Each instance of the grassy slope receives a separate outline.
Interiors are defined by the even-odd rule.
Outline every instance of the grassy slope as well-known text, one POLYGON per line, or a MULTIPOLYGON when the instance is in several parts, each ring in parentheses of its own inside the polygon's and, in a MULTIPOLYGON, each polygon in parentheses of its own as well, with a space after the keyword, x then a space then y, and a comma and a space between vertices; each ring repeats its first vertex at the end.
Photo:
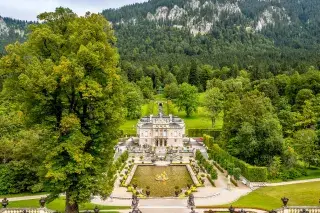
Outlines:
MULTIPOLYGON (((193 113, 191 117, 187 118, 186 113, 182 111, 178 111, 178 109, 175 105, 173 112, 173 114, 182 118, 185 120, 186 127, 186 131, 191 128, 212 128, 211 120, 207 116, 203 107, 199 106, 197 110, 197 112, 193 113)), ((165 114, 167 110, 166 103, 166 99, 158 95, 154 97, 156 100, 143 105, 141 110, 142 114, 142 116, 145 116, 150 114, 150 112, 149 108, 153 108, 153 113, 152 111, 153 116, 158 114, 158 108, 156 103, 154 102, 159 101, 160 101, 164 102, 164 106, 163 109, 165 114)), ((125 134, 131 134, 135 135, 136 133, 136 127, 135 127, 138 121, 139 120, 128 120, 119 128, 123 130, 125 134)), ((222 129, 223 121, 223 113, 220 113, 214 127, 216 129, 222 129)), ((204 93, 200 93, 199 96, 200 105, 205 101, 204 98, 204 93)))
MULTIPOLYGON (((320 182, 312 182, 310 183, 306 183, 287 185, 284 186, 266 187, 258 189, 243 197, 242 197, 236 202, 232 203, 233 207, 238 207, 257 208, 264 209, 268 210, 275 209, 282 207, 282 203, 280 199, 283 197, 288 197, 289 201, 288 206, 315 206, 319 205, 319 194, 320 182)), ((224 205, 226 207, 228 207, 232 204, 224 205)))
MULTIPOLYGON (((16 201, 10 202, 9 200, 9 208, 38 208, 39 206, 39 200, 37 199, 33 199, 35 200, 30 200, 16 201)), ((65 206, 65 198, 63 197, 61 197, 46 205, 47 208, 50 209, 55 210, 60 212, 64 212, 65 206)), ((125 209, 129 209, 129 207, 117 206, 104 206, 98 205, 98 208, 101 210, 114 210, 125 209)), ((94 209, 96 205, 88 203, 80 206, 80 209, 83 210, 92 210, 94 209)), ((118 211, 113 211, 116 212, 118 211)))

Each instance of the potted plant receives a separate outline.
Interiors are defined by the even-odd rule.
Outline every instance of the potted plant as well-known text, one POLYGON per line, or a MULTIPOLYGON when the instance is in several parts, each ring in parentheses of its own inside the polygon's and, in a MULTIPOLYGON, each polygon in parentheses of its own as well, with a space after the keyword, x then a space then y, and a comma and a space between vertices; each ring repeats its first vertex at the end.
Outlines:
POLYGON ((135 178, 134 177, 132 185, 134 188, 135 190, 137 187, 137 179, 135 178))
POLYGON ((178 197, 180 193, 179 186, 175 186, 175 196, 178 197))
POLYGON ((150 191, 150 187, 148 185, 146 188, 146 193, 147 197, 149 197, 151 192, 150 191))
POLYGON ((187 183, 187 188, 190 189, 192 185, 193 184, 187 183))
POLYGON ((204 184, 205 180, 204 178, 201 178, 201 183, 204 184))
POLYGON ((132 184, 133 188, 136 189, 137 187, 138 186, 136 182, 135 182, 133 183, 132 184))

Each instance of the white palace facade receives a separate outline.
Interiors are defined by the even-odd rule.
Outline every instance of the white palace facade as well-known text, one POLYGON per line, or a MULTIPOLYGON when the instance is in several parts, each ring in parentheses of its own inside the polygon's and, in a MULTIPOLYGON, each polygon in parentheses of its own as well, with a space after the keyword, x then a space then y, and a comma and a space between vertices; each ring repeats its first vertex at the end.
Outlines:
POLYGON ((149 115, 151 116, 141 118, 137 125, 137 134, 139 138, 139 146, 145 146, 145 145, 153 147, 171 147, 169 146, 178 147, 183 147, 183 139, 185 135, 185 125, 184 121, 180 118, 172 115, 166 116, 163 115, 159 109, 160 112, 158 116, 149 115))

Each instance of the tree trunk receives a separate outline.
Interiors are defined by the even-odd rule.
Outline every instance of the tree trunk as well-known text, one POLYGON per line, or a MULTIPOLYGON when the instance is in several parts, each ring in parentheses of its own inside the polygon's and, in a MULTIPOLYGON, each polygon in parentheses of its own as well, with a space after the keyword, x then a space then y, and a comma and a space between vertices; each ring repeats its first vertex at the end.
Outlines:
POLYGON ((79 213, 79 206, 77 202, 75 202, 71 203, 70 200, 70 196, 67 190, 66 195, 66 202, 65 213, 79 213))

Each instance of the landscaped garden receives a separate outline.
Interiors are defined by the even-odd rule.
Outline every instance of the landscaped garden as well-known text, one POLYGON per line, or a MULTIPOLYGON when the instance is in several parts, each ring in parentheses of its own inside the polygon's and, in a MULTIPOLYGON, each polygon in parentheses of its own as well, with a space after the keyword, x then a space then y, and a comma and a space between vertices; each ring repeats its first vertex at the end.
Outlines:
POLYGON ((186 167, 187 166, 138 166, 137 170, 136 170, 130 185, 136 185, 145 191, 149 187, 151 197, 171 197, 175 196, 175 189, 176 187, 180 189, 187 188, 187 184, 194 184, 186 167), (165 180, 155 180, 159 177, 161 178, 162 175, 168 178, 165 180))

